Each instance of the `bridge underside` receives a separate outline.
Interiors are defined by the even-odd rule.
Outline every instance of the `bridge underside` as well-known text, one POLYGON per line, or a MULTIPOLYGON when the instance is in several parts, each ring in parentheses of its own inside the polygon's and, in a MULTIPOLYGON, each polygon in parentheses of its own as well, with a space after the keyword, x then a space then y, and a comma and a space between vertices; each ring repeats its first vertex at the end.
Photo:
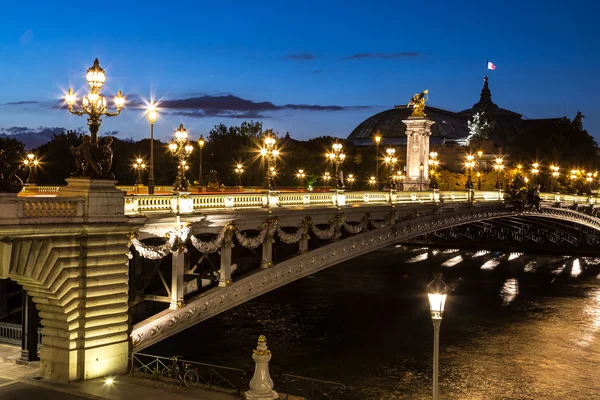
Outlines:
MULTIPOLYGON (((269 258, 271 263, 257 269, 240 271, 230 275, 232 282, 219 286, 211 285, 207 288, 185 298, 179 306, 162 312, 135 325, 132 334, 133 350, 138 351, 191 326, 249 300, 296 280, 350 259, 396 243, 425 242, 447 247, 466 239, 462 244, 478 239, 476 246, 489 247, 484 244, 513 240, 515 245, 524 243, 542 245, 552 243, 562 247, 560 251, 567 253, 579 251, 583 247, 591 252, 600 240, 600 221, 593 216, 569 209, 545 207, 541 212, 530 211, 520 212, 508 206, 441 205, 422 213, 416 212, 401 215, 401 210, 394 210, 397 219, 390 223, 366 224, 364 231, 352 232, 362 223, 356 220, 340 228, 338 236, 322 241, 311 242, 310 251, 283 251, 283 258, 269 258)), ((263 244, 262 255, 264 262, 265 250, 272 257, 273 248, 263 244)), ((214 258, 213 265, 217 265, 218 260, 214 258)))

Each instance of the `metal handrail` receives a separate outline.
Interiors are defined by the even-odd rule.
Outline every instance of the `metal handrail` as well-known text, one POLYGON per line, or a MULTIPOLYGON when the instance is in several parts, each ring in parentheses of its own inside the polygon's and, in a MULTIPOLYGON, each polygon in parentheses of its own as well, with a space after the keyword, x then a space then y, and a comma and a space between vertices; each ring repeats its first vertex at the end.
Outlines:
POLYGON ((291 396, 301 396, 306 400, 339 400, 346 389, 345 385, 341 383, 288 374, 284 374, 283 377, 285 384, 285 394, 280 394, 282 400, 289 400, 291 396))
MULTIPOLYGON (((20 324, 16 324, 4 322, 0 322, 0 343, 10 344, 15 345, 22 345, 22 327, 20 324)), ((42 341, 42 333, 40 328, 37 329, 38 341, 38 349, 41 345, 42 341)))
MULTIPOLYGON (((189 364, 197 370, 199 378, 199 384, 206 388, 217 391, 223 391, 241 394, 245 383, 246 371, 240 369, 224 366, 197 362, 178 358, 178 363, 189 364), (227 374, 232 374, 234 377, 226 377, 227 374)), ((133 375, 137 372, 146 375, 151 375, 158 380, 163 369, 171 367, 173 358, 135 352, 130 354, 130 374, 133 375), (139 367, 136 363, 139 363, 139 367)))

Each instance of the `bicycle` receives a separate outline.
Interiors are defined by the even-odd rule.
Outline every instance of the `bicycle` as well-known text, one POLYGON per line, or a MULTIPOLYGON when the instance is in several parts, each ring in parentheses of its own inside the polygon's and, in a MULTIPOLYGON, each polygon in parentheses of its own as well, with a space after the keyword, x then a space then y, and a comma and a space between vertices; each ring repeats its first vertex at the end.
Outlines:
POLYGON ((186 387, 191 388, 195 387, 199 381, 199 377, 198 373, 196 369, 191 368, 191 364, 183 363, 183 372, 178 360, 182 356, 173 356, 171 365, 164 368, 161 373, 161 378, 166 382, 171 382, 182 381, 186 387))

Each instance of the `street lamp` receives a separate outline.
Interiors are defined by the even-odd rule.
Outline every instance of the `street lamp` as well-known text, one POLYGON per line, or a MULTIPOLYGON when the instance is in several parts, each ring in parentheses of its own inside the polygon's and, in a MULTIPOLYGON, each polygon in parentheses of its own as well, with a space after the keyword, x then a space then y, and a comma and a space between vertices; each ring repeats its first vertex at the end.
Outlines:
POLYGON ((404 183, 405 175, 402 171, 398 170, 395 175, 394 178, 396 181, 399 188, 398 190, 403 191, 403 187, 404 183))
POLYGON ((201 135, 198 141, 199 151, 199 177, 198 182, 200 189, 202 185, 202 171, 203 163, 202 159, 203 153, 203 148, 205 144, 205 140, 204 140, 202 135, 201 135))
POLYGON ((101 116, 112 117, 119 115, 125 104, 125 98, 119 90, 114 100, 116 112, 109 112, 106 98, 100 94, 102 87, 106 80, 106 75, 104 70, 100 67, 98 59, 96 58, 92 67, 87 70, 86 77, 90 90, 88 94, 83 97, 81 105, 76 105, 77 98, 71 87, 65 97, 68 109, 71 113, 79 116, 88 115, 88 125, 91 135, 91 144, 98 144, 97 135, 102 122, 101 116))
POLYGON ((329 181, 331 180, 331 176, 329 172, 325 172, 322 177, 323 180, 326 184, 326 189, 330 188, 329 187, 329 181))
POLYGON ((429 162, 428 160, 429 168, 430 181, 429 188, 432 189, 438 189, 438 184, 436 176, 436 170, 439 165, 438 154, 437 152, 430 152, 429 157, 429 162))
POLYGON ((296 178, 298 179, 299 184, 298 188, 300 189, 301 186, 303 186, 304 179, 306 178, 306 174, 304 170, 300 168, 296 174, 296 178))
MULTIPOLYGON (((495 159, 494 170, 495 170, 497 174, 496 185, 495 185, 497 190, 501 190, 502 188, 502 183, 500 177, 501 172, 504 168, 503 160, 500 156, 495 159)), ((521 165, 517 165, 517 169, 520 174, 522 167, 521 165)))
POLYGON ((377 180, 375 176, 371 176, 368 181, 368 183, 372 190, 377 186, 377 180))
POLYGON ((355 176, 353 174, 349 174, 346 180, 350 185, 350 189, 352 192, 353 188, 353 185, 356 180, 355 176))
POLYGON ((478 171, 476 174, 476 175, 478 179, 478 190, 481 190, 481 172, 478 171))
POLYGON ((188 139, 188 133, 181 123, 175 134, 175 138, 170 141, 169 148, 171 154, 179 160, 179 167, 177 173, 176 179, 173 186, 175 191, 185 191, 189 188, 189 183, 185 175, 186 171, 190 168, 186 161, 193 151, 193 147, 188 139))
POLYGON ((537 175, 539 174, 540 170, 540 165, 538 162, 534 162, 532 165, 531 173, 533 178, 532 178, 534 183, 538 182, 537 181, 537 175))
POLYGON ((342 152, 343 145, 336 140, 336 141, 332 146, 332 151, 326 155, 332 162, 335 166, 335 172, 334 183, 337 189, 341 190, 344 189, 343 171, 340 178, 340 166, 345 159, 346 155, 342 152))
POLYGON ((376 174, 375 176, 376 182, 379 182, 379 145, 381 141, 382 137, 380 133, 379 132, 375 134, 374 138, 376 145, 376 155, 375 159, 376 163, 376 174))
POLYGON ((423 181, 424 169, 424 165, 422 161, 419 166, 420 174, 420 191, 424 190, 423 189, 423 181))
POLYGON ((140 186, 142 186, 143 185, 142 172, 146 167, 146 165, 141 158, 137 158, 134 162, 133 166, 137 171, 137 179, 136 184, 140 186))
POLYGON ((39 164, 39 161, 36 156, 32 153, 28 153, 23 161, 23 166, 27 169, 28 173, 26 184, 29 185, 35 185, 35 181, 37 173, 37 168, 39 164))
POLYGON ((427 290, 430 306, 430 312, 433 324, 434 332, 433 367, 433 400, 439 400, 438 374, 439 370, 439 335, 442 317, 446 300, 449 290, 448 286, 441 280, 441 273, 434 273, 434 280, 427 286, 427 290))
POLYGON ((393 171, 394 167, 398 160, 395 156, 395 149, 391 147, 390 147, 386 149, 386 156, 384 159, 385 163, 387 167, 387 185, 389 190, 392 190, 394 186, 393 183, 393 171))
POLYGON ((264 138, 264 147, 260 151, 261 155, 266 159, 267 165, 267 171, 264 184, 264 188, 270 190, 274 190, 276 186, 274 178, 276 175, 276 160, 279 155, 279 151, 275 147, 276 141, 275 137, 274 137, 269 134, 264 138))
POLYGON ((473 189, 473 185, 471 172, 475 165, 474 159, 474 155, 467 155, 466 158, 465 166, 467 170, 467 179, 465 188, 469 191, 473 189))
POLYGON ((238 186, 242 186, 242 183, 241 176, 244 172, 243 166, 241 163, 237 163, 237 164, 235 168, 235 172, 238 176, 238 186))
POLYGON ((151 103, 148 108, 147 112, 147 116, 150 123, 151 129, 150 155, 150 163, 148 183, 148 194, 153 195, 155 190, 154 169, 154 125, 158 117, 158 113, 153 103, 151 103))
POLYGON ((551 185, 550 192, 553 192, 554 187, 559 176, 559 167, 554 165, 552 165, 550 166, 551 174, 551 185))

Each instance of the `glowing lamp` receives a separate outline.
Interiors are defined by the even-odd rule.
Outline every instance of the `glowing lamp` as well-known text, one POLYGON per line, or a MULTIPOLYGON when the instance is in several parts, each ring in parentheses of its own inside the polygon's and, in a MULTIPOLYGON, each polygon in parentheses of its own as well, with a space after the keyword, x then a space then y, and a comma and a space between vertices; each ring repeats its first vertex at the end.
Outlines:
POLYGON ((441 319, 443 314, 446 300, 449 291, 449 287, 442 281, 441 277, 441 273, 434 273, 434 280, 428 284, 427 289, 428 296, 430 305, 430 310, 432 319, 441 319))

